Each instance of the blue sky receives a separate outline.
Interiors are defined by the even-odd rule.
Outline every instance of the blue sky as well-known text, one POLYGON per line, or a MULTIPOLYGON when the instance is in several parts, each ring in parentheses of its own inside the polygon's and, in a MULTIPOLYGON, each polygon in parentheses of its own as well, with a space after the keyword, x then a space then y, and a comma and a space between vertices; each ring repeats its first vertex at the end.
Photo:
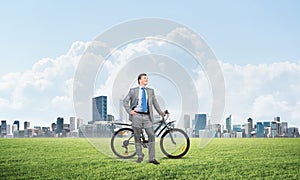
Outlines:
POLYGON ((132 19, 146 17, 160 17, 170 19, 186 25, 194 30, 205 39, 220 60, 237 64, 257 64, 263 62, 269 63, 279 61, 300 61, 300 52, 297 47, 300 40, 300 1, 239 1, 235 0, 219 1, 153 1, 149 2, 131 1, 41 1, 32 0, 20 1, 10 0, 0 2, 1 39, 0 46, 2 50, 0 57, 2 63, 0 75, 8 72, 21 71, 30 68, 33 63, 44 57, 56 57, 66 52, 74 41, 89 41, 113 25, 132 19))
MULTIPOLYGON (((300 104, 300 98, 297 92, 300 87, 298 81, 300 74, 297 70, 300 66, 300 53, 299 49, 300 35, 300 1, 292 0, 285 1, 273 0, 247 0, 243 1, 233 0, 193 1, 151 1, 147 2, 135 1, 89 1, 69 0, 61 1, 57 0, 47 1, 28 0, 24 1, 10 0, 1 0, 0 5, 0 20, 1 24, 0 55, 1 62, 0 71, 0 82, 8 86, 0 89, 0 112, 2 105, 7 113, 0 114, 0 118, 12 120, 17 118, 31 120, 37 119, 44 114, 48 124, 57 116, 42 110, 29 110, 36 117, 27 115, 25 111, 17 111, 4 104, 14 104, 17 108, 20 95, 28 95, 28 100, 36 95, 41 98, 45 95, 36 93, 35 87, 48 84, 65 85, 69 88, 68 74, 65 83, 57 82, 50 78, 46 80, 36 79, 35 75, 23 73, 30 70, 44 58, 56 59, 71 50, 75 41, 89 42, 106 30, 117 24, 134 19, 149 17, 165 18, 183 24, 199 34, 211 48, 218 59, 222 62, 227 87, 232 88, 227 105, 226 115, 233 113, 233 117, 243 121, 248 117, 253 115, 261 120, 273 119, 270 114, 283 116, 283 119, 292 119, 293 124, 300 126, 296 112, 300 104), (35 81, 42 84, 33 84, 30 88, 25 84, 18 86, 8 85, 9 79, 24 77, 25 81, 35 81), (257 79, 253 86, 247 85, 249 76, 262 75, 253 79, 257 79), (263 111, 269 106, 274 106, 267 117, 263 115, 263 111), (244 85, 248 88, 254 88, 249 90, 250 94, 248 98, 240 92, 245 92, 244 85), (250 110, 243 114, 235 115, 241 111, 241 107, 250 110), (244 98, 229 99, 235 97, 237 90, 244 98), (286 71, 276 74, 280 67, 288 69, 286 71), (261 77, 267 77, 269 72, 277 75, 265 79, 261 77), (276 88, 280 83, 284 84, 285 88, 276 88), (17 73, 7 79, 6 74, 17 73), (256 90, 258 85, 262 85, 262 89, 256 90), (255 115, 254 110, 262 112, 255 115), (265 103, 263 107, 257 105, 265 103), (285 110, 276 114, 281 109, 285 110), (291 87, 291 93, 287 89, 291 87), (235 84, 241 82, 245 84, 235 84)), ((43 101, 59 102, 67 100, 72 96, 67 93, 58 95, 49 92, 49 97, 43 101)), ((72 110, 68 109, 59 113, 66 116, 72 115, 72 110)), ((43 92, 44 88, 40 88, 37 92, 43 92)), ((86 45, 78 43, 81 48, 86 45)))

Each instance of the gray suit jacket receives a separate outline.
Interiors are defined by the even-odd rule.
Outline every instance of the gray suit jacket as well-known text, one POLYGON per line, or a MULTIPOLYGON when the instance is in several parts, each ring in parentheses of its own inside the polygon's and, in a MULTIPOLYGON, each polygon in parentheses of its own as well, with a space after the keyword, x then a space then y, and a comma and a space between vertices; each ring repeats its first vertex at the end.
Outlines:
MULTIPOLYGON (((123 105, 125 109, 129 115, 129 120, 132 121, 132 115, 129 113, 138 105, 139 87, 134 87, 136 88, 131 88, 129 92, 123 101, 123 105)), ((150 118, 150 119, 153 123, 153 107, 155 108, 157 112, 161 115, 163 115, 163 113, 160 108, 154 93, 154 90, 150 88, 146 87, 147 94, 148 96, 147 101, 150 118)))

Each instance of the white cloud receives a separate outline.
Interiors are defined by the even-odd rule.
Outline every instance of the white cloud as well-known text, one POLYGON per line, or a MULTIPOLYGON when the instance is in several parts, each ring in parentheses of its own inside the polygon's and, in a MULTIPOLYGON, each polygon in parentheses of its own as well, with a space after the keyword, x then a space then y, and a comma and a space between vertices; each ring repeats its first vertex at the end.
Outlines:
POLYGON ((10 73, 0 78, 0 92, 1 98, 0 102, 1 114, 1 118, 12 121, 17 117, 26 119, 30 121, 34 124, 38 121, 43 125, 49 126, 51 123, 55 121, 56 115, 73 115, 73 104, 72 99, 73 81, 75 70, 81 55, 87 47, 89 43, 79 42, 74 42, 67 53, 56 58, 44 58, 33 64, 32 68, 24 72, 10 73))
POLYGON ((234 123, 240 123, 245 122, 248 117, 252 117, 256 121, 262 121, 271 120, 276 116, 280 116, 283 121, 289 122, 292 124, 299 124, 298 118, 300 114, 298 113, 300 98, 299 92, 300 88, 299 77, 300 79, 300 63, 282 62, 277 63, 241 66, 225 63, 221 63, 225 79, 227 100, 226 101, 226 115, 232 114, 234 123))

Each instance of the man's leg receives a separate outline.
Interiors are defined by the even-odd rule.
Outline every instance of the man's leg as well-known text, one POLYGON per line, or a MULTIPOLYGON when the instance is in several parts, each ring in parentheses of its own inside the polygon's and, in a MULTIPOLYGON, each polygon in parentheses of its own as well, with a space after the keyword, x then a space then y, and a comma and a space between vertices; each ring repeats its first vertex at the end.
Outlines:
POLYGON ((148 136, 149 143, 148 147, 149 153, 149 161, 155 160, 155 134, 153 128, 154 127, 147 127, 149 128, 145 128, 146 132, 148 136))
POLYGON ((142 154, 141 140, 140 142, 141 130, 143 129, 136 127, 132 127, 134 134, 135 146, 138 157, 139 158, 143 158, 144 156, 143 152, 142 154))

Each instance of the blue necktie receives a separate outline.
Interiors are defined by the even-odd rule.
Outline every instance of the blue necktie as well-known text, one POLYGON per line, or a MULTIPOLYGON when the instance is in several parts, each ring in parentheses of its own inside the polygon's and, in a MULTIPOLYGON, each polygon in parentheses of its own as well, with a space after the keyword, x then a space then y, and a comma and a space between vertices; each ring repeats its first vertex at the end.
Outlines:
POLYGON ((142 110, 143 112, 147 112, 147 103, 146 96, 146 92, 144 87, 140 88, 142 89, 142 110))

